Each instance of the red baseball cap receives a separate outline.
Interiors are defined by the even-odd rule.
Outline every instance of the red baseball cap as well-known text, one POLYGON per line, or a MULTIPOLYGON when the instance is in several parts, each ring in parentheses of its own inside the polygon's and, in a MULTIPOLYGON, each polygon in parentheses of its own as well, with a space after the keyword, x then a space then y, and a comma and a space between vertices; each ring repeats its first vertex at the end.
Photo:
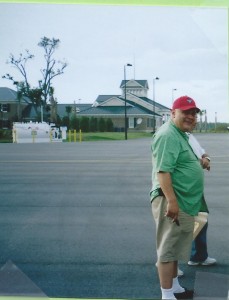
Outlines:
POLYGON ((196 105, 195 101, 192 98, 188 96, 182 96, 180 97, 173 102, 172 110, 176 109, 187 110, 195 108, 198 113, 200 110, 196 105))

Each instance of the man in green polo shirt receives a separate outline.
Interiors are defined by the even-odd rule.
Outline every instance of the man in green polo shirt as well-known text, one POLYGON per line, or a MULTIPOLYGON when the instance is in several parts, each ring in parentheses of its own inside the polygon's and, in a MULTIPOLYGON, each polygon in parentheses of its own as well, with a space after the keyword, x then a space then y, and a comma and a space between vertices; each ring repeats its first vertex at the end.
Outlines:
POLYGON ((171 113, 171 118, 167 123, 163 124, 155 134, 152 143, 153 170, 152 175, 153 186, 151 192, 152 210, 156 225, 157 247, 157 255, 158 259, 157 263, 162 295, 162 299, 189 299, 193 297, 193 291, 189 291, 180 286, 177 276, 177 264, 179 260, 188 261, 190 255, 194 224, 194 216, 198 214, 202 205, 204 181, 204 174, 198 158, 194 153, 188 142, 188 137, 186 132, 191 132, 193 126, 196 122, 197 114, 200 110, 196 106, 195 101, 191 98, 187 96, 183 96, 174 101, 171 113))

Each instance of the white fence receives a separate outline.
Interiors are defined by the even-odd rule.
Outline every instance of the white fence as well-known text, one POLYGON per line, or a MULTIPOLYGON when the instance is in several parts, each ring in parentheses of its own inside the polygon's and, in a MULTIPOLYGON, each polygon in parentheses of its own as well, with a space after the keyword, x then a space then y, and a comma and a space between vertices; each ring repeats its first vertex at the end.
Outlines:
POLYGON ((31 122, 29 123, 19 123, 15 122, 17 123, 13 123, 13 143, 41 143, 58 142, 62 142, 63 139, 66 139, 66 132, 67 128, 63 127, 59 129, 44 122, 40 123, 36 122, 36 123, 31 122))

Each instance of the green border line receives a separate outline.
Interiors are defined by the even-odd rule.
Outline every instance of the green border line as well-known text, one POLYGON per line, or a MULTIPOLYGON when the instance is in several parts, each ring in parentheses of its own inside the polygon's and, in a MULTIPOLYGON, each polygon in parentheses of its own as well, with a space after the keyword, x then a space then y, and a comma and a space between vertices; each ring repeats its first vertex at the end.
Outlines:
POLYGON ((229 7, 229 1, 227 0, 53 0, 55 1, 49 0, 0 0, 0 3, 33 3, 56 4, 86 4, 109 5, 142 5, 169 6, 188 6, 209 7, 229 7))

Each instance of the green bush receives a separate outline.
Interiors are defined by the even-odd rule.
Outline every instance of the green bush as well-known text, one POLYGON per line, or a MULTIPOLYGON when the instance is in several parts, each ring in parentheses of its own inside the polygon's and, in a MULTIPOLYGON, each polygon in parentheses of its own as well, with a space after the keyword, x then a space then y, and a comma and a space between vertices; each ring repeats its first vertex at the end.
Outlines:
POLYGON ((103 132, 107 131, 106 130, 106 123, 104 118, 99 118, 98 123, 98 131, 103 132))
POLYGON ((106 120, 106 131, 109 132, 113 132, 114 130, 114 128, 112 120, 109 118, 106 120))
POLYGON ((82 117, 80 120, 80 128, 82 131, 83 132, 89 132, 89 118, 87 117, 82 117))
POLYGON ((70 122, 70 129, 76 129, 74 130, 79 131, 80 125, 80 120, 81 119, 77 118, 78 117, 74 115, 74 116, 71 117, 70 122))
POLYGON ((0 142, 12 142, 12 130, 8 129, 0 129, 0 142))
POLYGON ((98 125, 97 118, 93 117, 90 118, 89 131, 92 132, 96 132, 98 129, 98 125))
POLYGON ((69 130, 70 121, 68 116, 64 116, 62 119, 61 124, 62 126, 66 126, 69 130))

